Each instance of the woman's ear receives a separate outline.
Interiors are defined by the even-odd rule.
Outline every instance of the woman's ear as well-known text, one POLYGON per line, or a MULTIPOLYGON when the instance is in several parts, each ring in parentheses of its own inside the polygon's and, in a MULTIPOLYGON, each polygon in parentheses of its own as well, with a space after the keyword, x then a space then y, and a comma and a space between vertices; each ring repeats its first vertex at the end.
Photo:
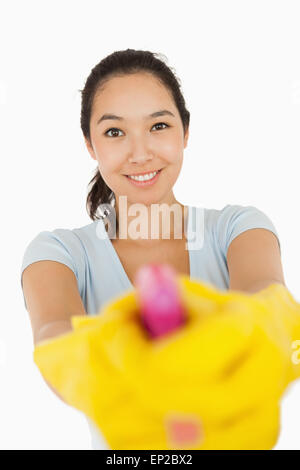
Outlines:
POLYGON ((184 137, 184 148, 186 148, 188 142, 189 132, 189 128, 188 128, 184 137))
POLYGON ((96 160, 96 158, 93 148, 91 144, 87 138, 84 138, 87 149, 90 154, 91 158, 95 160, 96 160))

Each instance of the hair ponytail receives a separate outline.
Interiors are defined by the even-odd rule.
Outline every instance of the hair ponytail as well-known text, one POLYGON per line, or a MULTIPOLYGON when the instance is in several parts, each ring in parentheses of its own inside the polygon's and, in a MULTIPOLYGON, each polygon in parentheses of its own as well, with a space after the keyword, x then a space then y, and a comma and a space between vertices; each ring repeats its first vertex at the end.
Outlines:
MULTIPOLYGON (((103 179, 100 173, 98 168, 96 168, 95 174, 91 180, 90 179, 89 185, 90 189, 87 196, 86 205, 87 211, 91 219, 94 220, 99 219, 99 216, 97 214, 99 206, 105 204, 111 204, 115 197, 113 192, 107 185, 103 179)), ((103 217, 107 214, 103 213, 100 213, 100 217, 103 217)))

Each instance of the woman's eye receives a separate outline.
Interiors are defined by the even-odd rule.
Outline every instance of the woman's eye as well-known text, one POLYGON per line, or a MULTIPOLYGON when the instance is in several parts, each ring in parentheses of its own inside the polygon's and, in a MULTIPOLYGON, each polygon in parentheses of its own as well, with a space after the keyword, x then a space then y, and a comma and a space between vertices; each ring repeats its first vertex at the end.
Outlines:
POLYGON ((153 127, 161 125, 163 125, 167 127, 170 127, 168 125, 162 122, 160 123, 158 123, 153 126, 153 127))
MULTIPOLYGON (((114 132, 118 132, 121 130, 117 128, 111 128, 105 132, 104 135, 107 135, 109 137, 118 137, 118 135, 109 135, 109 132, 113 131, 114 132)), ((170 126, 165 123, 161 122, 156 124, 152 127, 154 127, 162 125, 166 126, 165 129, 166 128, 170 126)), ((161 129, 156 129, 158 130, 162 130, 165 128, 160 128, 161 129)))
MULTIPOLYGON (((105 135, 109 135, 107 134, 111 131, 116 132, 117 130, 117 132, 121 130, 116 128, 112 128, 108 130, 105 132, 105 135)), ((110 134, 109 137, 112 137, 110 134)))

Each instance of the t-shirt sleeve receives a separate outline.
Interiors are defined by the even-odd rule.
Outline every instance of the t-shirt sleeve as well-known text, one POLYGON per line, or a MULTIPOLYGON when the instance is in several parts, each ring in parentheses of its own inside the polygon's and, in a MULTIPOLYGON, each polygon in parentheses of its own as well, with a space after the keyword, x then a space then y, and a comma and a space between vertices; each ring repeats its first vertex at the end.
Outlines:
POLYGON ((20 276, 21 286, 25 308, 27 309, 26 301, 24 296, 22 280, 23 271, 31 264, 38 261, 49 260, 56 261, 66 265, 74 272, 77 282, 79 292, 82 298, 84 287, 84 257, 81 243, 77 236, 70 230, 66 229, 57 229, 53 231, 44 231, 39 233, 28 245, 25 250, 22 261, 20 276))
POLYGON ((227 205, 220 212, 217 224, 217 236, 225 258, 227 260, 227 253, 229 246, 233 240, 235 238, 240 234, 249 229, 262 228, 269 230, 274 233, 277 238, 280 252, 281 255, 281 248, 278 233, 272 221, 264 212, 253 206, 227 205))

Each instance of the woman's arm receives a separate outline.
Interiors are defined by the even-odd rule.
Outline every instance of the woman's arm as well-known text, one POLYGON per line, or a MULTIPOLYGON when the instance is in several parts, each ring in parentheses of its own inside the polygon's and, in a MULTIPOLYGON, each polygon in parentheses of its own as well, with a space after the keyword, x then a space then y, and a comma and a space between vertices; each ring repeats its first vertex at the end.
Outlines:
MULTIPOLYGON (((60 335, 72 330, 71 316, 78 315, 87 315, 79 293, 75 275, 71 269, 62 263, 47 260, 33 263, 24 270, 22 278, 23 290, 30 318, 33 335, 34 346, 43 340, 60 335)), ((51 390, 63 401, 64 401, 55 389, 46 381, 51 390)))

